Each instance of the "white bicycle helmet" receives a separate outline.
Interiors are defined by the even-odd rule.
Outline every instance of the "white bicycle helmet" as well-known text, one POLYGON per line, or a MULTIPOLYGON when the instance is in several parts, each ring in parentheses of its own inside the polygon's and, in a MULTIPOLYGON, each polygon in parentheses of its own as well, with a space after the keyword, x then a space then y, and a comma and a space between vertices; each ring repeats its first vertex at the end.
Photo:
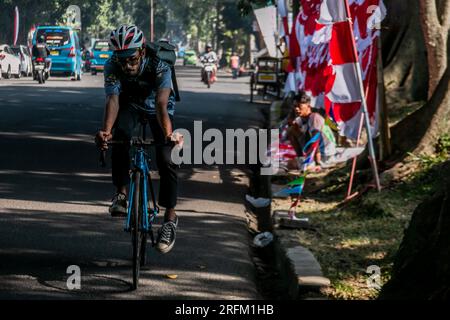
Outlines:
POLYGON ((122 25, 111 32, 110 41, 116 53, 125 54, 129 53, 130 55, 134 53, 137 49, 143 48, 145 44, 145 38, 143 33, 140 29, 133 25, 122 25))

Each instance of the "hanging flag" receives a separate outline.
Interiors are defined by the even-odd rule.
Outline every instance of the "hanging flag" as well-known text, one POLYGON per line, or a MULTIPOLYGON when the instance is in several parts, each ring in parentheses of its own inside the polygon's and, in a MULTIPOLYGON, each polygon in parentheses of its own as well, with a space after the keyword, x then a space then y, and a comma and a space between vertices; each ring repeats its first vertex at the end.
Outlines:
POLYGON ((294 20, 292 26, 291 31, 289 35, 289 52, 288 50, 289 64, 287 70, 288 74, 286 79, 284 91, 285 95, 287 95, 291 92, 298 93, 298 87, 300 56, 300 48, 298 38, 300 22, 299 24, 300 13, 294 20))
POLYGON ((329 24, 340 21, 346 21, 346 13, 345 2, 342 0, 323 0, 320 7, 320 16, 317 23, 325 24, 329 24))
POLYGON ((17 45, 19 29, 19 11, 17 6, 15 7, 14 20, 14 37, 13 44, 14 46, 17 45))
POLYGON ((280 16, 282 19, 283 27, 285 36, 289 36, 289 28, 288 15, 288 11, 286 3, 286 0, 277 0, 277 4, 278 12, 280 16))
MULTIPOLYGON (((324 108, 327 113, 339 126, 340 134, 356 140, 360 121, 362 99, 355 66, 357 61, 354 54, 349 22, 346 18, 346 0, 300 0, 302 5, 300 21, 300 33, 297 37, 301 51, 300 60, 301 77, 298 88, 307 92, 312 98, 312 105, 317 108, 324 108)), ((358 60, 361 66, 368 111, 373 133, 376 127, 377 93, 377 75, 376 71, 377 51, 377 39, 380 35, 379 29, 375 28, 384 18, 386 14, 386 9, 382 0, 350 0, 350 11, 356 43, 358 60)))
POLYGON ((292 187, 294 186, 303 185, 305 181, 305 176, 302 176, 297 179, 288 183, 288 186, 292 187))
POLYGON ((274 194, 275 197, 281 197, 279 198, 288 197, 294 195, 299 195, 302 193, 303 189, 303 185, 299 185, 299 186, 285 188, 279 191, 274 194))

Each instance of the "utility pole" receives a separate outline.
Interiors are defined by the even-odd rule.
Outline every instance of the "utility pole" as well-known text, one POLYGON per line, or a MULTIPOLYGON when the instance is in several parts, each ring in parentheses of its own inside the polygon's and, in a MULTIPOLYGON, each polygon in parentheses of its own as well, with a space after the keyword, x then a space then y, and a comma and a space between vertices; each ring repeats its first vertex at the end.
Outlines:
POLYGON ((154 42, 154 0, 150 0, 150 41, 153 42, 154 42))

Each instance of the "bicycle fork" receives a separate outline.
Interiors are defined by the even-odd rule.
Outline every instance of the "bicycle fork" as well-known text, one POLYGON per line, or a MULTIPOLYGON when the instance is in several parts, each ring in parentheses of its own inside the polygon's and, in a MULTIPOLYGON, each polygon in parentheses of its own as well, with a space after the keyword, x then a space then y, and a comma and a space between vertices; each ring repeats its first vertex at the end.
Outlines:
POLYGON ((159 208, 157 205, 153 185, 152 185, 149 167, 149 163, 146 162, 146 158, 143 150, 139 150, 136 155, 136 159, 133 159, 133 169, 130 178, 130 188, 128 203, 128 211, 125 229, 126 233, 131 231, 131 219, 133 212, 133 200, 135 189, 134 176, 137 171, 141 172, 142 180, 141 190, 142 194, 142 205, 143 207, 141 221, 139 225, 140 231, 148 233, 152 242, 152 246, 155 246, 156 244, 152 228, 151 227, 159 212, 159 208), (150 192, 152 199, 153 209, 150 209, 148 203, 148 187, 150 187, 150 192))

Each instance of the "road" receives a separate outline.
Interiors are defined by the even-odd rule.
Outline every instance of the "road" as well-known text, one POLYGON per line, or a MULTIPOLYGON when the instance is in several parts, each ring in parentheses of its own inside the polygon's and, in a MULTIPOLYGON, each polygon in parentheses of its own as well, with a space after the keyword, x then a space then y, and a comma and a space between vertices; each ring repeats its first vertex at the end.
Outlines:
MULTIPOLYGON (((55 77, 42 86, 28 79, 0 80, 0 268, 0 298, 5 299, 260 299, 254 280, 254 268, 248 253, 249 237, 246 228, 243 202, 249 180, 242 169, 225 166, 184 166, 180 169, 179 204, 177 208, 180 219, 176 245, 173 251, 166 255, 149 250, 149 263, 142 272, 138 291, 130 291, 131 273, 131 236, 123 231, 123 220, 109 217, 107 209, 114 192, 111 182, 109 169, 100 168, 97 162, 98 152, 93 143, 93 136, 101 124, 104 103, 103 76, 85 75, 80 83, 55 77), (81 271, 81 290, 67 289, 67 268, 72 265, 79 266, 81 271), (178 275, 176 279, 166 278, 168 274, 178 275)), ((263 118, 258 106, 248 104, 248 78, 233 80, 229 75, 221 74, 220 81, 209 90, 200 82, 198 69, 180 67, 177 71, 183 101, 177 105, 176 127, 192 130, 193 121, 202 120, 204 128, 246 128, 259 126, 263 118)))

